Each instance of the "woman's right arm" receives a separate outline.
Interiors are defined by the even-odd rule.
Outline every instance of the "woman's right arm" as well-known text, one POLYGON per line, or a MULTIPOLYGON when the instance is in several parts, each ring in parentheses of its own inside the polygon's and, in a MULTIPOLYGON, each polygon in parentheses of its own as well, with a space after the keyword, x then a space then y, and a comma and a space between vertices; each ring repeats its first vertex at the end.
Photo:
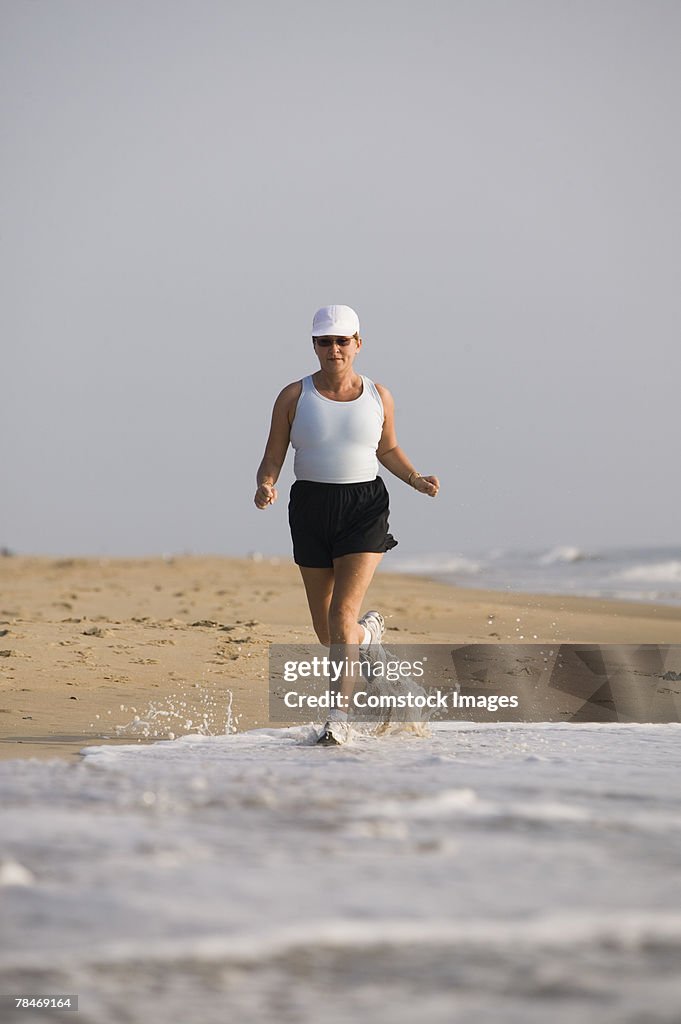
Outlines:
POLYGON ((277 397, 273 410, 270 430, 263 458, 257 473, 257 489, 254 500, 257 508, 263 509, 274 503, 278 497, 275 485, 284 462, 290 440, 290 432, 294 414, 301 391, 301 382, 297 381, 286 386, 277 397))

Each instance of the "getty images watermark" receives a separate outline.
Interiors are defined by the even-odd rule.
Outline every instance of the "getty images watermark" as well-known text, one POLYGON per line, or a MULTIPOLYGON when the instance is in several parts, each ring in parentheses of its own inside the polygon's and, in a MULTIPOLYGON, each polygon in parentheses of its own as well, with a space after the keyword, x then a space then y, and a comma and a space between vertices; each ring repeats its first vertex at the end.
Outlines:
POLYGON ((371 649, 369 656, 358 656, 358 648, 326 648, 316 645, 270 645, 269 713, 272 723, 300 723, 325 718, 331 708, 345 709, 356 722, 398 719, 404 722, 428 720, 510 721, 681 722, 681 645, 549 644, 392 644, 371 649))
POLYGON ((395 658, 386 653, 386 657, 371 660, 336 658, 327 655, 285 660, 283 668, 283 679, 285 683, 297 684, 302 680, 322 681, 326 686, 321 693, 297 687, 283 690, 283 703, 286 710, 343 708, 347 706, 355 713, 376 710, 442 710, 483 706, 493 712, 499 707, 518 707, 518 697, 514 695, 462 695, 458 687, 423 689, 422 682, 426 679, 428 655, 413 661, 395 658), (351 678, 354 684, 344 694, 340 688, 345 678, 351 678))

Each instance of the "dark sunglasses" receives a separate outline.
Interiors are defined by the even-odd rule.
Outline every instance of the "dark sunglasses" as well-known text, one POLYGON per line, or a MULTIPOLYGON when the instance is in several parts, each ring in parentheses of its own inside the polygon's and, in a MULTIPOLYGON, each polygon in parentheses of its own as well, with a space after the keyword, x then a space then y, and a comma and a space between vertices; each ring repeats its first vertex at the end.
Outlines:
POLYGON ((314 340, 320 347, 329 347, 336 343, 341 347, 345 347, 351 343, 351 342, 356 340, 356 336, 348 337, 323 336, 319 337, 315 337, 314 340))

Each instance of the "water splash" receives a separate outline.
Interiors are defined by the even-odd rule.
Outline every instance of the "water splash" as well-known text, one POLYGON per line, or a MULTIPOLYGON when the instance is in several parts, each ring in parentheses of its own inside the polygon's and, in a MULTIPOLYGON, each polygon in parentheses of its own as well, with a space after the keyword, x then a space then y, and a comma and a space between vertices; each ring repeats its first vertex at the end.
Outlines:
POLYGON ((178 735, 189 734, 208 736, 218 736, 237 732, 239 717, 233 711, 233 693, 230 689, 218 691, 215 686, 211 688, 203 682, 191 684, 163 698, 150 702, 140 709, 131 705, 120 705, 121 712, 131 712, 133 717, 129 722, 115 726, 117 737, 136 737, 142 739, 175 739, 178 735))

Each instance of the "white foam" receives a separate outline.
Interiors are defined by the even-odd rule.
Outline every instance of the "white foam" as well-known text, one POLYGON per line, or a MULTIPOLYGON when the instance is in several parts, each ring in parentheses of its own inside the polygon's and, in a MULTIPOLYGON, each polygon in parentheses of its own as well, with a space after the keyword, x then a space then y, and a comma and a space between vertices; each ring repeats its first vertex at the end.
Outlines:
POLYGON ((33 885, 35 879, 33 873, 16 861, 9 859, 0 862, 0 887, 21 886, 28 886, 33 885))
POLYGON ((413 558, 394 558, 382 565, 382 570, 401 573, 430 574, 448 573, 453 574, 476 575, 481 571, 482 563, 478 560, 462 555, 447 553, 437 553, 433 554, 426 554, 413 558))
POLYGON ((579 548, 574 546, 557 546, 539 556, 537 560, 540 565, 551 565, 559 563, 573 563, 587 559, 591 557, 579 548))
MULTIPOLYGON (((528 919, 468 919, 457 921, 436 918, 423 922, 412 918, 388 917, 372 921, 331 918, 316 922, 260 928, 237 936, 219 935, 159 938, 152 943, 131 938, 125 941, 104 943, 81 954, 80 963, 94 966, 187 961, 203 963, 232 961, 261 966, 267 961, 298 951, 326 949, 335 950, 369 951, 377 947, 442 946, 481 953, 498 952, 520 947, 526 956, 548 951, 565 952, 576 947, 603 947, 629 951, 656 945, 681 946, 681 914, 677 911, 597 913, 567 910, 559 913, 545 914, 528 919)), ((52 970, 68 969, 72 963, 72 953, 49 952, 43 949, 30 954, 9 954, 3 961, 3 970, 26 970, 33 966, 38 956, 49 957, 52 970)))
MULTIPOLYGON (((175 741, 87 748, 82 763, 0 762, 1 860, 20 866, 30 884, 3 886, 0 979, 3 987, 25 970, 39 987, 59 975, 60 991, 80 991, 92 1007, 104 988, 110 1001, 124 977, 136 994, 140 1022, 152 1010, 191 1020, 206 991, 206 969, 227 970, 230 983, 219 995, 221 1011, 238 1019, 244 1012, 235 992, 287 992, 302 962, 338 995, 366 984, 366 963, 385 965, 372 981, 383 1003, 410 969, 426 991, 447 1001, 451 963, 465 964, 485 995, 505 976, 510 986, 525 961, 540 976, 569 961, 573 973, 592 961, 630 998, 644 982, 665 991, 664 956, 676 962, 681 951, 681 919, 672 900, 681 887, 681 864, 669 852, 681 833, 681 791, 676 772, 681 725, 432 723, 430 736, 358 734, 351 747, 327 749, 313 745, 315 725, 220 735, 189 735, 175 741), (249 986, 242 990, 234 979, 248 967, 249 986)), ((298 985, 296 1019, 308 1021, 318 1012, 317 992, 298 985)), ((537 991, 530 986, 522 1009, 529 1011, 537 991)))
POLYGON ((612 574, 611 579, 636 582, 681 583, 681 560, 668 560, 663 562, 638 564, 612 574))

